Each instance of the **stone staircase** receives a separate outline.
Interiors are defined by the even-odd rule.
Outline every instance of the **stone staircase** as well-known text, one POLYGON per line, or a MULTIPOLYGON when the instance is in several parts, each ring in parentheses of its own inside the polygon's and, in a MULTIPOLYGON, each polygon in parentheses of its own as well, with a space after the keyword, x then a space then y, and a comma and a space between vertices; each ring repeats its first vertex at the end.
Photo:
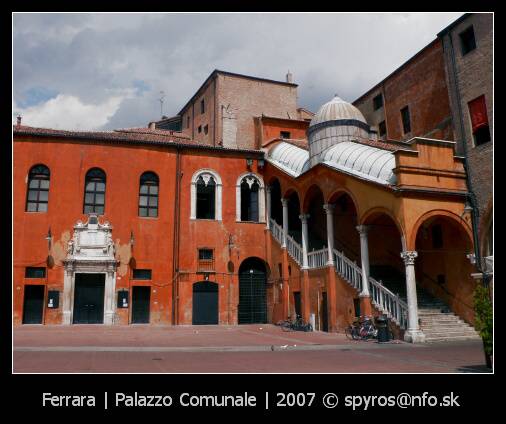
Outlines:
MULTIPOLYGON (((454 314, 444 302, 434 297, 421 287, 417 286, 418 312, 420 327, 425 335, 426 342, 450 341, 463 340, 479 340, 480 336, 474 328, 454 314)), ((393 268, 383 267, 371 267, 371 274, 377 279, 381 279, 384 285, 397 294, 405 301, 407 301, 405 284, 403 275, 393 268)))

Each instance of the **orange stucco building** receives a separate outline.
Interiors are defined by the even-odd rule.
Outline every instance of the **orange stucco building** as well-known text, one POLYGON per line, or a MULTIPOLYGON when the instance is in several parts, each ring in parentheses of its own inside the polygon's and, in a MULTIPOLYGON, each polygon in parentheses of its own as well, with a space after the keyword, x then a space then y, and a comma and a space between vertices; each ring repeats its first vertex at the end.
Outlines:
MULTIPOLYGON (((455 156, 453 141, 416 138, 403 142, 379 141, 358 108, 336 97, 321 107, 310 121, 296 109, 296 85, 256 79, 248 85, 270 84, 288 92, 287 106, 295 111, 289 118, 282 107, 270 114, 249 110, 237 120, 251 123, 249 132, 233 132, 240 139, 234 145, 192 138, 188 132, 165 131, 153 125, 143 128, 98 132, 77 132, 34 128, 19 124, 14 127, 14 324, 35 323, 71 325, 80 323, 127 324, 229 324, 276 322, 299 314, 320 331, 341 331, 358 315, 387 314, 404 338, 413 342, 449 337, 474 338, 472 296, 476 282, 471 277, 474 268, 466 256, 473 251, 470 217, 465 208, 467 191, 462 158, 455 156)), ((219 98, 206 99, 204 104, 213 104, 222 111, 219 98)))

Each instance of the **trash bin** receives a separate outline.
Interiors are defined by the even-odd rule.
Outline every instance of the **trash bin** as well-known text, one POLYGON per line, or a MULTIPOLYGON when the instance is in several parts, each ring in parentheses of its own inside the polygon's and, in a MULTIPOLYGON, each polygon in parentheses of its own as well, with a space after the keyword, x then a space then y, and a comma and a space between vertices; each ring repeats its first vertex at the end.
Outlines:
POLYGON ((383 316, 380 316, 375 319, 378 332, 377 335, 377 339, 378 343, 388 342, 389 340, 388 323, 388 319, 386 316, 382 315, 383 316))

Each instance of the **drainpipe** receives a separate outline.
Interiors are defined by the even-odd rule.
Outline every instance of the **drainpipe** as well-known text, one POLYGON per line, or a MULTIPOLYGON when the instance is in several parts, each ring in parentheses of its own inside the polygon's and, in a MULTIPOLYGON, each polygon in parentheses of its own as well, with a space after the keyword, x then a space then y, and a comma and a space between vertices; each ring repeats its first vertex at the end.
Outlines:
POLYGON ((179 263, 179 233, 180 211, 180 181, 181 177, 180 168, 180 150, 177 146, 176 155, 175 187, 174 217, 173 238, 173 257, 172 290, 172 325, 177 325, 178 309, 178 297, 179 263))
POLYGON ((488 287, 488 275, 482 270, 482 260, 479 245, 478 228, 479 212, 475 194, 472 187, 471 177, 468 171, 468 160, 467 141, 465 135, 465 131, 463 119, 463 114, 460 93, 458 87, 458 78, 455 60, 455 54, 452 35, 450 31, 446 34, 449 39, 452 73, 454 78, 450 80, 456 101, 458 110, 460 134, 460 140, 463 146, 464 160, 463 164, 465 172, 468 189, 468 198, 471 204, 472 208, 471 216, 474 247, 474 252, 476 260, 476 267, 483 277, 483 284, 488 287))

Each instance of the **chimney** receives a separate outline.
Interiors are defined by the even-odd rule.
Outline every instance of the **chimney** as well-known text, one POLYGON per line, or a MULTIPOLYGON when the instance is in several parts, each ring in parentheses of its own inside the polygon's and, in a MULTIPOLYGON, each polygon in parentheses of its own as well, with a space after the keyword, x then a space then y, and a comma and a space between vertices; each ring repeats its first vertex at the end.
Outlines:
POLYGON ((293 76, 288 69, 288 73, 286 75, 286 82, 289 83, 293 83, 293 76))
POLYGON ((156 123, 154 122, 150 122, 149 125, 149 129, 154 130, 156 129, 156 123))
POLYGON ((22 118, 19 114, 17 117, 17 126, 21 126, 22 120, 22 118))

